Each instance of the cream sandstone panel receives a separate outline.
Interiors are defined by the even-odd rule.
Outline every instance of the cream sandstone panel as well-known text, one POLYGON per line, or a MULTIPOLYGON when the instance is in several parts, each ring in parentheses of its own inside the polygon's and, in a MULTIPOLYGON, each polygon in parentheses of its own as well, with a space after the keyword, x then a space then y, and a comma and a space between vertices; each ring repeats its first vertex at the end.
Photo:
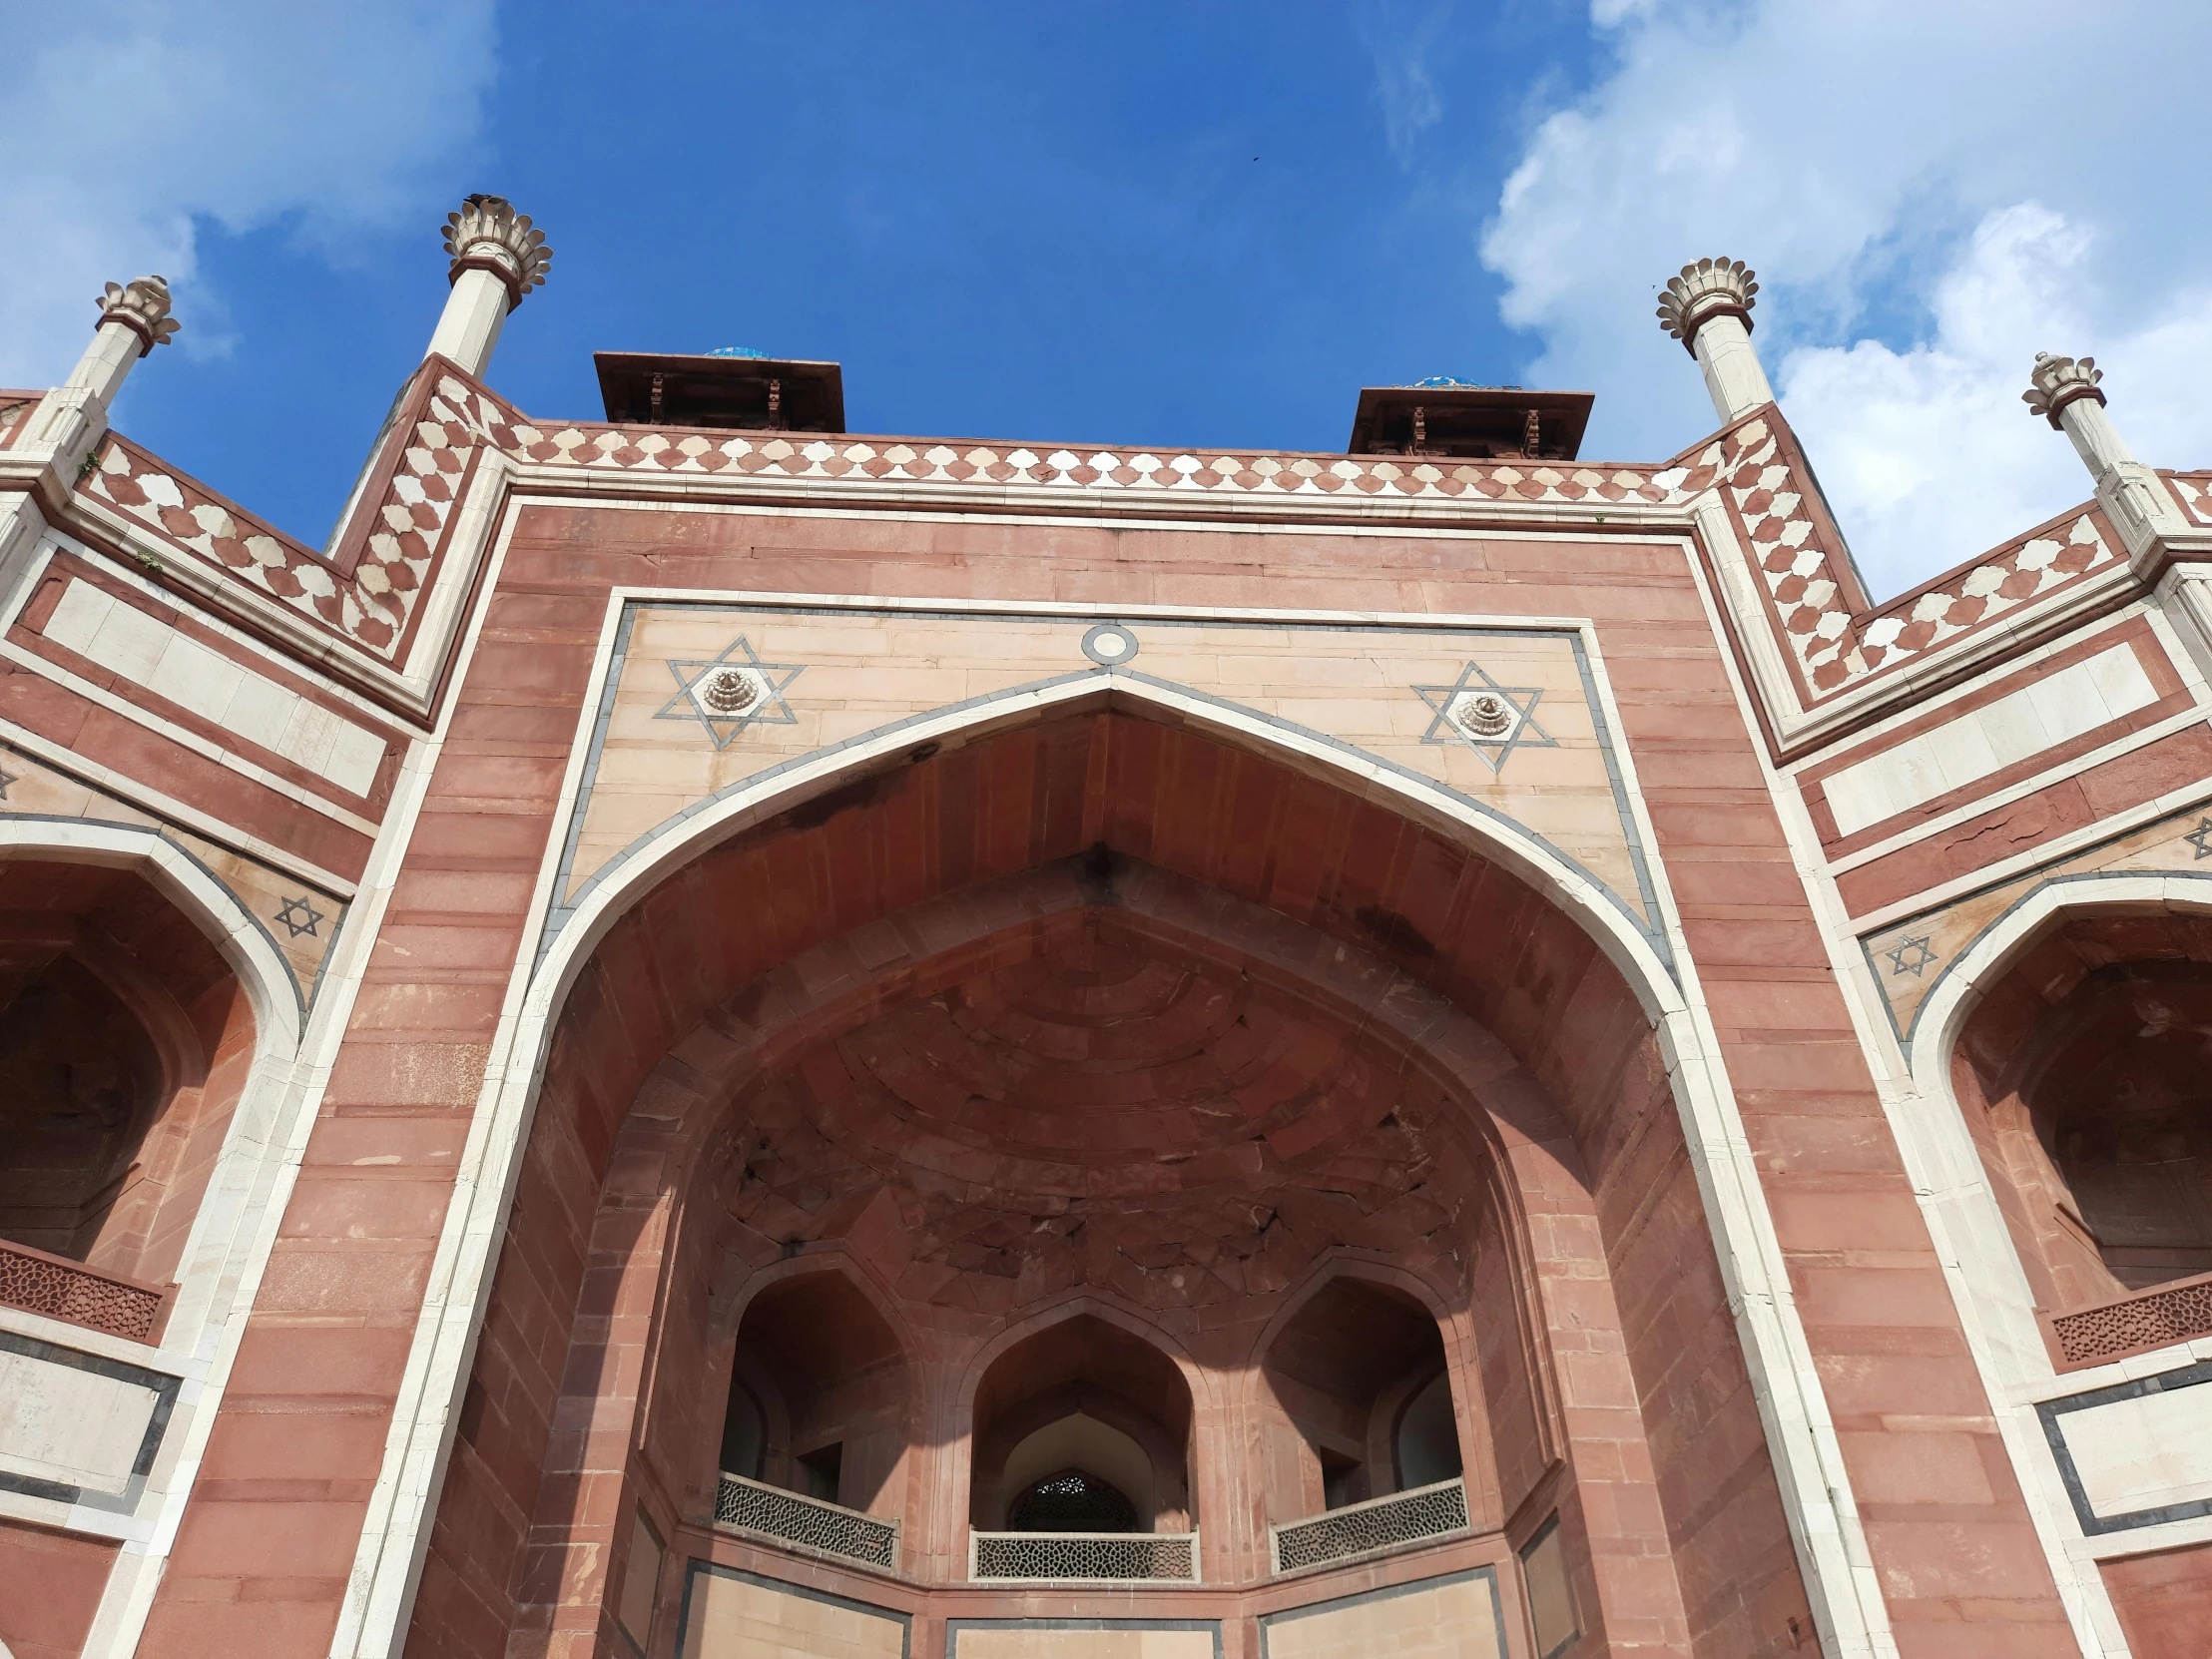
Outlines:
POLYGON ((160 1396, 153 1388, 25 1354, 0 1351, 0 1471, 116 1496, 125 1492, 160 1396))
POLYGON ((82 580, 71 580, 44 628, 45 637, 262 748, 279 754, 355 795, 366 795, 385 752, 384 740, 82 580))
POLYGON ((2203 1384, 2148 1393, 2062 1413, 2058 1419, 2084 1495, 2093 1514, 2108 1518, 2133 1512, 2198 1502, 2212 1497, 2212 1387, 2203 1384))
MULTIPOLYGON (((1082 647, 1095 618, 791 611, 703 605, 641 608, 633 621, 561 901, 569 902, 627 845, 679 813, 774 767, 927 712, 1055 678, 1099 672, 1082 647), (760 714, 710 727, 684 689, 717 660, 759 673, 760 714)), ((1536 830, 1595 873, 1637 913, 1648 918, 1572 637, 1563 632, 1128 621, 1139 649, 1117 665, 1325 735, 1456 790, 1536 830), (1437 706, 1466 675, 1470 690, 1485 689, 1471 662, 1528 708, 1534 723, 1516 727, 1496 769, 1456 731, 1436 732, 1437 706)))
POLYGON ((1037 1626, 958 1627, 952 1659, 1213 1659, 1216 1639, 1211 1629, 1150 1629, 1134 1626, 1084 1629, 1037 1626))
POLYGON ((1831 775, 1823 786, 1840 833, 1846 835, 1922 805, 2156 702, 2158 696, 2132 647, 2124 642, 1831 775))
POLYGON ((1267 1620, 1265 1659, 1505 1659, 1499 1643, 1499 1617, 1491 1578, 1481 1575, 1323 1605, 1319 1610, 1293 1612, 1267 1620))
POLYGON ((712 1570, 694 1570, 689 1607, 680 1649, 681 1659, 903 1659, 906 1633, 905 1623, 890 1614, 825 1600, 712 1570))

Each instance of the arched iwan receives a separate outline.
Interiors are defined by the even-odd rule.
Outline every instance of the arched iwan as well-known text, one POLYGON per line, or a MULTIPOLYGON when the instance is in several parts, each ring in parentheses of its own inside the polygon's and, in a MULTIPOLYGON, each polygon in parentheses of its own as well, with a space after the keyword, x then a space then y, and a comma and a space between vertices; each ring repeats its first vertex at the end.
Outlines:
MULTIPOLYGON (((447 1427, 467 1373, 557 1014, 590 952, 641 896, 715 846, 825 795, 900 766, 919 744, 958 747, 1054 716, 1111 707, 1185 728, 1379 807, 1512 873, 1584 934, 1614 967, 1659 1038, 1747 1359, 1787 1516, 1818 1617, 1848 1650, 1889 1651, 1891 1638, 1834 1428, 1790 1291, 1778 1239, 1692 973, 1678 987, 1661 953, 1595 883, 1531 834, 1436 789, 1371 766, 1273 723, 1227 721, 1218 706, 1183 702, 1169 689, 1119 684, 1104 694, 1093 683, 915 722, 789 768, 666 827, 627 854, 619 878, 600 883, 562 923, 534 966, 516 969, 427 1294, 447 1315, 419 1335, 354 1573, 339 1652, 381 1651, 408 1605, 427 1541, 431 1505, 399 1495, 435 1492, 442 1472, 447 1427)), ((556 847, 541 875, 538 901, 550 924, 556 847)), ((1665 931, 1680 959, 1677 929, 1669 915, 1665 931)))

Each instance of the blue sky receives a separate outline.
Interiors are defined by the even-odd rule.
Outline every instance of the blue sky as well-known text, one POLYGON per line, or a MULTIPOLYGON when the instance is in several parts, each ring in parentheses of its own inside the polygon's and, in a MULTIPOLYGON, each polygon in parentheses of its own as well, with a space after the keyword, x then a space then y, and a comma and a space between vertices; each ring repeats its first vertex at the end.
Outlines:
POLYGON ((58 380, 83 342, 100 281, 159 269, 173 276, 186 334, 133 374, 118 425, 292 533, 320 541, 394 388, 418 357, 445 291, 436 227, 467 190, 503 193, 544 226, 557 253, 550 281, 510 320, 489 379, 534 416, 596 417, 592 350, 752 348, 842 361, 852 429, 1168 445, 1341 446, 1359 385, 1444 373, 1597 392, 1587 455, 1656 459, 1713 424, 1694 366, 1651 322, 1651 291, 1684 259, 1727 252, 1761 268, 1760 346, 1878 589, 1899 590, 2083 497, 2087 480, 2063 445, 2017 412, 2034 348, 2098 354, 2121 428, 2156 463, 2212 465, 2212 220, 2195 209, 2212 154, 2195 73, 2212 44, 2212 8, 1839 1, 1813 8, 1773 0, 1100 4, 531 5, 421 0, 296 9, 262 0, 107 0, 68 10, 7 1, 0 22, 29 48, 0 69, 0 91, 33 136, 0 191, 0 241, 47 255, 0 296, 0 383, 58 380), (105 110, 103 142, 88 147, 74 111, 105 110))
POLYGON ((1587 72, 1594 46, 1579 14, 1543 5, 1474 8, 1434 51, 1457 94, 1430 125, 1393 146, 1374 49, 1442 15, 1333 6, 873 6, 654 8, 663 25, 644 29, 632 8, 549 5, 506 19, 478 133, 454 144, 418 214, 343 249, 339 271, 286 214, 241 234, 202 228, 198 278, 227 299, 233 344, 223 356, 150 362, 127 389, 122 427, 294 532, 321 537, 395 384, 418 357, 446 288, 436 231, 451 197, 487 188, 536 218, 557 251, 551 278, 509 321, 490 375, 498 389, 537 415, 600 419, 593 349, 706 350, 722 344, 842 361, 852 430, 1126 443, 1340 449, 1360 385, 1441 373, 1511 381, 1532 345, 1497 319, 1501 280, 1482 270, 1472 234, 1526 133, 1528 73, 1555 84, 1587 72), (273 394, 307 418, 271 419, 273 394))

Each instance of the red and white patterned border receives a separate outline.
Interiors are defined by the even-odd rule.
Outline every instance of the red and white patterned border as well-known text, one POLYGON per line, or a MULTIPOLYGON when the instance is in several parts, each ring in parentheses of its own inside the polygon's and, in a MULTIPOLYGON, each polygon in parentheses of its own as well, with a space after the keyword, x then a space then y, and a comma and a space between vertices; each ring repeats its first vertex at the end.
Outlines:
POLYGON ((1875 675, 1890 672, 2018 612, 2023 605, 2117 561, 2101 511, 2086 506, 2001 545, 1979 559, 1878 608, 1859 610, 1860 587, 1794 442, 1776 411, 1768 410, 1723 433, 1715 447, 1724 453, 1723 491, 1744 535, 1809 708, 1875 675))
POLYGON ((2168 483, 2187 516, 2196 524, 2212 526, 2212 472, 2165 473, 2168 483))
MULTIPOLYGON (((2080 509, 1877 610, 1860 610, 1861 593, 1794 440, 1777 410, 1765 409, 1663 467, 1452 461, 1241 451, 1100 450, 833 435, 747 435, 583 423, 538 427, 443 359, 430 360, 407 393, 363 496, 334 558, 294 542, 118 436, 82 487, 170 544, 201 558, 389 663, 398 661, 419 596, 429 584, 476 451, 487 447, 524 466, 556 474, 747 478, 1059 490, 1088 497, 1394 498, 1484 503, 1682 505, 1717 484, 1737 520, 1808 708, 2017 613, 2024 605, 2116 562, 2109 530, 2094 507, 2080 509)), ((2212 474, 2174 477, 2184 508, 2212 523, 2212 474)))

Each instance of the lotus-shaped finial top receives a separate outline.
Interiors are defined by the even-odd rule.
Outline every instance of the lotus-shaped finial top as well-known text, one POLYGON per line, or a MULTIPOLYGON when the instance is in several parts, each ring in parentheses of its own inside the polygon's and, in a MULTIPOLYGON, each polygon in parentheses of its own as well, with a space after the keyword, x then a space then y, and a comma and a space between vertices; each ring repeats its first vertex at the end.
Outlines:
POLYGON ((166 279, 158 274, 121 283, 109 281, 96 301, 102 308, 98 326, 114 321, 132 329, 141 338, 141 356, 175 336, 182 324, 170 314, 172 298, 166 279))
POLYGON ((2031 414, 2045 417, 2054 429, 2060 428, 2059 412, 2068 404, 2080 398, 2092 398, 2101 406, 2106 400, 2098 385, 2103 374, 2095 367, 2093 357, 2070 358, 2039 351, 2031 370, 2031 386, 2022 396, 2031 414))
POLYGON ((1691 350, 1697 330, 1715 315, 1736 315, 1750 328, 1750 313, 1758 287, 1755 275, 1743 262, 1708 258, 1683 267, 1679 275, 1669 280, 1660 297, 1656 313, 1664 330, 1691 350))
POLYGON ((472 194, 465 199, 462 208, 448 217, 443 234, 444 247, 451 258, 449 277, 454 280, 467 269, 486 269, 507 284, 513 303, 518 303, 530 289, 542 284, 553 256, 542 231, 535 229, 529 217, 516 214, 508 200, 488 194, 472 194))

